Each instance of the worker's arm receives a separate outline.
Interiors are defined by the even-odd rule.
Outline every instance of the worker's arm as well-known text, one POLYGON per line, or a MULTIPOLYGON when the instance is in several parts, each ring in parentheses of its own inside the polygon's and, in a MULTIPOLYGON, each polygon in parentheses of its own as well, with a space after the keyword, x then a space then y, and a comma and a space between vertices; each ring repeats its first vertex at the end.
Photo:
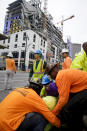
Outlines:
POLYGON ((16 67, 14 59, 12 62, 13 66, 13 69, 16 74, 16 67))
POLYGON ((45 73, 43 74, 47 74, 46 73, 47 62, 45 60, 43 67, 44 70, 45 68, 45 73))
MULTIPOLYGON (((29 77, 30 79, 32 77, 34 72, 33 70, 34 62, 30 70, 29 77)), ((36 69, 37 69, 39 62, 40 61, 36 61, 36 69)))
POLYGON ((43 69, 46 69, 47 64, 45 60, 44 62, 43 69))
POLYGON ((29 77, 30 79, 33 75, 33 66, 32 66, 29 73, 29 77))
POLYGON ((62 69, 66 69, 66 65, 64 61, 62 64, 62 69))
POLYGON ((70 59, 69 57, 65 59, 66 68, 69 69, 72 62, 71 57, 70 59))
POLYGON ((68 78, 64 76, 62 79, 56 79, 56 83, 58 87, 59 98, 58 102, 56 106, 53 110, 52 112, 56 115, 60 115, 59 114, 62 109, 67 103, 69 98, 70 84, 69 78, 68 78))
POLYGON ((43 69, 45 69, 45 73, 43 74, 46 74, 46 71, 47 63, 48 62, 44 61, 43 69))
POLYGON ((79 69, 83 70, 84 60, 84 56, 82 54, 78 54, 78 56, 77 54, 71 64, 70 68, 73 69, 79 69))
POLYGON ((41 90, 40 95, 42 97, 47 95, 47 93, 45 89, 45 88, 44 86, 41 90))

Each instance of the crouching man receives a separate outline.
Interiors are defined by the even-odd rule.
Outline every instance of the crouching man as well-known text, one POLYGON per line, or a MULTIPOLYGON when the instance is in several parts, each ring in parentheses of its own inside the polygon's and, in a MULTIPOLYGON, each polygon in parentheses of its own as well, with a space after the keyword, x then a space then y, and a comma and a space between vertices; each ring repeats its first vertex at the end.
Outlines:
POLYGON ((81 121, 84 113, 87 113, 87 72, 86 72, 79 70, 74 69, 60 70, 58 65, 57 64, 53 66, 49 66, 48 70, 48 74, 50 75, 52 79, 55 79, 57 87, 58 92, 59 94, 59 98, 56 107, 51 111, 61 119, 61 123, 62 123, 66 122, 70 128, 69 131, 77 130, 82 131, 83 126, 81 121))
POLYGON ((40 93, 40 90, 37 90, 40 88, 38 84, 31 81, 29 87, 24 88, 18 88, 13 91, 1 102, 0 107, 0 131, 44 131, 44 128, 47 123, 48 120, 49 122, 57 127, 60 127, 60 120, 50 111, 49 110, 44 102, 40 97, 38 94, 40 93))

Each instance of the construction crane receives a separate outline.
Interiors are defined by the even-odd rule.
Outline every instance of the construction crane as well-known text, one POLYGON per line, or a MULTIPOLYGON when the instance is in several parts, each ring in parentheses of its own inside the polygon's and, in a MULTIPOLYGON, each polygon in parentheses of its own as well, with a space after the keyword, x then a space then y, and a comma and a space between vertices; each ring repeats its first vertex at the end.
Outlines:
POLYGON ((64 20, 62 15, 62 20, 57 23, 57 24, 61 23, 61 31, 62 35, 61 33, 62 37, 63 40, 63 28, 64 22, 75 17, 74 15, 71 16, 65 19, 64 20))

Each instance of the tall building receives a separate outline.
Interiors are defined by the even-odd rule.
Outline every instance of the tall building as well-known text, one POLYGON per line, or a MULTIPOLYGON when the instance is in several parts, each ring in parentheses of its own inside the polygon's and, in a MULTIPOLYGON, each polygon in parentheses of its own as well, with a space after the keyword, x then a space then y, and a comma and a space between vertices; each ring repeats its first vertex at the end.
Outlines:
POLYGON ((69 54, 73 61, 74 57, 75 59, 75 54, 81 52, 81 44, 77 43, 72 43, 70 39, 67 39, 67 45, 69 49, 69 54))
MULTIPOLYGON (((3 41, 1 41, 1 44, 4 46, 5 45, 9 47, 9 49, 4 49, 3 51, 3 48, 0 52, 1 52, 1 56, 5 56, 10 52, 14 53, 13 54, 13 58, 15 59, 16 65, 19 68, 17 69, 21 69, 23 70, 25 64, 27 70, 28 69, 32 66, 32 65, 34 58, 34 54, 37 49, 40 49, 42 52, 43 57, 48 63, 47 58, 47 54, 48 42, 46 38, 38 34, 32 30, 25 30, 23 31, 14 33, 10 35, 9 39, 7 39, 3 41)), ((56 55, 57 51, 56 46, 53 45, 53 49, 52 49, 54 53, 53 52, 53 57, 54 58, 50 59, 49 63, 51 64, 55 63, 57 59, 56 60, 56 55)))
MULTIPOLYGON (((50 49, 52 49, 52 53, 54 53, 54 50, 56 50, 56 57, 57 61, 60 61, 61 59, 61 53, 60 53, 62 48, 62 44, 63 42, 61 36, 61 31, 53 24, 52 20, 52 16, 47 14, 45 20, 46 18, 46 29, 44 32, 44 15, 45 15, 43 11, 41 9, 41 1, 39 0, 31 0, 28 2, 27 2, 24 0, 16 0, 16 1, 10 4, 9 5, 7 9, 7 11, 5 19, 4 30, 4 34, 9 35, 14 34, 12 33, 20 32, 26 30, 32 30, 36 32, 38 34, 42 36, 42 35, 46 38, 47 38, 48 41, 50 41, 50 45, 51 47, 47 49, 48 53, 50 49), (56 49, 54 49, 53 50, 53 46, 56 46, 56 49)), ((54 60, 54 55, 52 56, 53 58, 54 60)))
POLYGON ((72 59, 76 58, 75 57, 75 54, 81 52, 81 44, 76 43, 72 43, 72 59))
POLYGON ((32 65, 34 58, 34 54, 37 49, 40 49, 42 52, 42 54, 45 60, 46 60, 47 44, 47 39, 44 37, 40 35, 39 35, 35 32, 31 30, 25 30, 23 31, 14 33, 10 35, 9 39, 7 39, 3 41, 1 41, 1 42, 3 46, 6 45, 10 48, 9 49, 5 49, 0 51, 2 56, 4 56, 8 54, 10 52, 12 52, 13 56, 14 60, 15 58, 16 65, 18 68, 19 69, 23 69, 24 65, 26 66, 26 69, 29 69, 32 65))

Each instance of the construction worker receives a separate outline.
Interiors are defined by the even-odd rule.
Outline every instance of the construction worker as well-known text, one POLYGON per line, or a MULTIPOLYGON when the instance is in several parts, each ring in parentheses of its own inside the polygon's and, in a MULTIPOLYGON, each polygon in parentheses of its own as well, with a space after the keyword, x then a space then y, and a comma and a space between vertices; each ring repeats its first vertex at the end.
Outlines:
POLYGON ((35 59, 36 59, 33 64, 33 66, 30 71, 29 78, 30 80, 31 78, 31 77, 35 80, 37 81, 38 79, 42 79, 43 76, 45 72, 47 63, 42 59, 42 52, 40 50, 36 50, 35 55, 35 59))
POLYGON ((83 49, 82 53, 80 53, 76 54, 74 60, 73 60, 71 65, 70 68, 73 69, 79 69, 87 72, 87 42, 84 42, 82 46, 83 48, 83 49))
POLYGON ((76 128, 80 131, 82 127, 82 123, 80 124, 78 123, 82 122, 79 120, 82 120, 82 117, 85 111, 87 111, 87 73, 80 70, 73 69, 61 70, 58 69, 58 66, 54 65, 49 68, 48 74, 50 75, 53 80, 54 78, 57 86, 57 89, 59 94, 59 98, 58 102, 56 106, 53 110, 52 112, 56 115, 60 117, 62 123, 62 120, 66 122, 67 122, 68 126, 70 126, 71 130, 70 131, 75 129, 72 128, 76 128))
MULTIPOLYGON (((51 78, 47 75, 44 75, 42 78, 42 82, 43 88, 41 90, 40 95, 44 101, 47 105, 48 109, 52 111, 56 105, 58 100, 58 94, 57 87, 55 81, 54 83, 52 79, 49 79, 51 78)), ((53 128, 52 124, 48 123, 45 128, 44 131, 49 131, 53 129, 53 128)))
POLYGON ((42 78, 42 82, 43 88, 41 90, 40 95, 41 97, 46 96, 53 96, 57 97, 58 95, 56 83, 51 80, 53 79, 49 79, 51 78, 47 75, 44 75, 42 78))
POLYGON ((40 87, 39 83, 33 82, 35 81, 30 81, 29 87, 25 87, 17 88, 10 93, 0 104, 0 131, 44 131, 44 128, 47 123, 48 123, 47 120, 52 124, 59 128, 60 125, 60 120, 48 109, 46 105, 42 99, 38 94, 40 93, 38 89, 40 88, 40 87))
POLYGON ((63 49, 62 50, 62 57, 64 58, 64 62, 62 64, 62 69, 69 69, 72 62, 72 60, 69 56, 69 50, 65 48, 63 49))
POLYGON ((5 83, 5 89, 12 89, 13 81, 14 73, 16 73, 16 67, 15 62, 13 58, 13 56, 11 52, 9 52, 7 56, 6 63, 6 70, 5 83), (9 83, 9 88, 8 86, 9 83))

